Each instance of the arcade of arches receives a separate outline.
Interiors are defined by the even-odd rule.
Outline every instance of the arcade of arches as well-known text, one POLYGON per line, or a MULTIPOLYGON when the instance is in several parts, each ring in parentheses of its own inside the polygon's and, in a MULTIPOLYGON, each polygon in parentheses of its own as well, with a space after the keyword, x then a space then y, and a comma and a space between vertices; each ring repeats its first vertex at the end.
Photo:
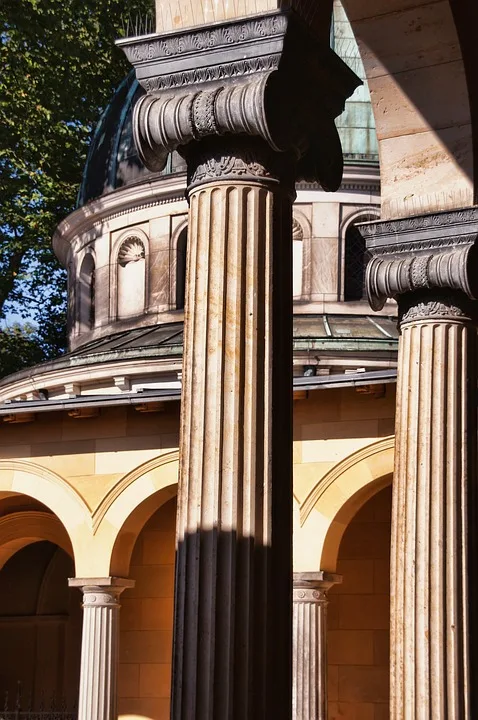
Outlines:
MULTIPOLYGON (((3 650, 0 668, 1 690, 14 698, 20 682, 24 707, 31 701, 35 709, 55 697, 71 710, 78 696, 81 674, 92 672, 81 658, 82 614, 102 610, 81 609, 81 592, 105 592, 118 576, 134 585, 123 590, 119 596, 118 651, 103 661, 116 664, 117 682, 112 708, 122 720, 166 720, 170 711, 177 477, 177 407, 171 402, 161 412, 142 414, 132 409, 104 410, 103 415, 79 421, 59 412, 30 425, 31 445, 21 444, 22 426, 5 426, 0 437, 0 579, 6 591, 0 604, 0 637, 3 650), (68 587, 68 578, 77 578, 76 587, 68 587)), ((329 592, 329 718, 379 717, 387 702, 384 664, 388 570, 384 561, 390 517, 388 484, 393 460, 393 385, 382 396, 360 395, 352 389, 314 393, 295 403, 295 541, 297 554, 313 563, 306 568, 320 570, 324 551, 331 557, 324 567, 343 576, 342 584, 329 592), (380 627, 371 623, 370 604, 381 604, 380 627), (380 553, 375 558, 369 543, 380 553)), ((84 615, 83 643, 88 640, 89 619, 84 615)), ((96 632, 108 634, 97 617, 96 632)))

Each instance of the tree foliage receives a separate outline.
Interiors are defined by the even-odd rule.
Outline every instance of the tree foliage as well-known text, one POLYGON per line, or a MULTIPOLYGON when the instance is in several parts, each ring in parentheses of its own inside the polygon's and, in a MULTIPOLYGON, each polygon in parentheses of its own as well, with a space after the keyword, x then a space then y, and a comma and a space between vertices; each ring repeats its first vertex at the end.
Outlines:
MULTIPOLYGON (((130 69, 123 53, 115 47, 114 40, 123 35, 127 18, 143 16, 151 10, 151 0, 0 0, 0 322, 9 313, 15 313, 29 321, 25 331, 25 343, 40 342, 38 360, 60 352, 65 345, 64 312, 66 297, 65 271, 60 268, 51 248, 51 235, 58 222, 73 210, 93 126, 118 84, 130 69), (31 328, 54 327, 61 319, 62 327, 51 332, 56 341, 41 344, 41 334, 31 328)), ((7 339, 12 342, 22 331, 17 325, 7 339)))

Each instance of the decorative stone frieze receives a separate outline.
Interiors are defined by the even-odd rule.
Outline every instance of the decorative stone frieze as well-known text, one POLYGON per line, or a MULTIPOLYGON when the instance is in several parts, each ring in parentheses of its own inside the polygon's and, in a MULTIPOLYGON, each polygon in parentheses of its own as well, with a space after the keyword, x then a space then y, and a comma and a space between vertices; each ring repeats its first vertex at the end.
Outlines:
POLYGON ((381 308, 387 296, 398 299, 401 331, 398 370, 395 467, 393 487, 391 574, 391 673, 390 720, 473 720, 478 706, 478 689, 474 680, 478 658, 476 639, 478 516, 478 495, 476 491, 477 457, 478 352, 477 341, 477 263, 478 208, 361 226, 371 258, 367 268, 367 292, 373 309, 381 308))
POLYGON ((78 720, 117 720, 117 705, 118 689, 117 685, 119 638, 119 597, 125 589, 134 586, 134 581, 120 578, 94 578, 82 579, 74 578, 69 581, 70 587, 76 587, 83 592, 83 619, 80 682, 78 720))
POLYGON ((322 572, 294 573, 293 580, 293 706, 292 719, 297 720, 327 720, 327 609, 328 601, 327 592, 333 585, 342 582, 341 576, 322 572))

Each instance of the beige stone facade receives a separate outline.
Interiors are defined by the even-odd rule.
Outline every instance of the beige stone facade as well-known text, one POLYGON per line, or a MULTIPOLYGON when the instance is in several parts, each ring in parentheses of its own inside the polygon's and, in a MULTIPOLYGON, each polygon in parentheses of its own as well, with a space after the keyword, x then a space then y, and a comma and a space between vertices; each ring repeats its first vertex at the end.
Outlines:
MULTIPOLYGON (((103 409, 98 417, 74 419, 64 412, 46 413, 30 423, 2 424, 0 439, 0 490, 3 496, 1 525, 3 574, 24 589, 23 602, 34 603, 35 588, 23 585, 22 573, 34 548, 61 548, 62 560, 54 574, 58 599, 68 593, 69 600, 61 608, 61 620, 43 618, 48 606, 25 607, 28 617, 13 619, 18 609, 5 607, 0 618, 0 633, 18 632, 21 625, 41 628, 48 621, 49 639, 57 621, 72 629, 73 637, 67 646, 70 654, 60 685, 54 677, 56 658, 47 667, 15 665, 11 658, 1 673, 2 681, 15 685, 14 674, 21 678, 27 694, 33 686, 72 698, 78 680, 81 621, 79 590, 66 587, 67 576, 90 578, 114 575, 132 578, 136 586, 121 593, 118 705, 119 718, 161 720, 169 717, 173 607, 177 477, 178 469, 178 404, 169 402, 161 413, 141 413, 133 408, 103 409)), ((316 571, 322 568, 342 574, 344 584, 330 591, 329 620, 329 717, 343 717, 337 712, 360 713, 375 701, 373 680, 360 681, 360 672, 383 673, 382 661, 374 659, 372 647, 382 648, 388 625, 387 588, 390 509, 381 489, 390 483, 393 458, 394 385, 388 385, 384 397, 360 394, 353 389, 315 391, 294 403, 294 550, 297 568, 316 571), (369 616, 376 614, 381 627, 375 627, 369 616), (348 689, 347 683, 363 686, 362 691, 348 689)), ((386 683, 375 702, 386 703, 386 683)), ((19 652, 27 651, 30 641, 27 634, 19 652)))

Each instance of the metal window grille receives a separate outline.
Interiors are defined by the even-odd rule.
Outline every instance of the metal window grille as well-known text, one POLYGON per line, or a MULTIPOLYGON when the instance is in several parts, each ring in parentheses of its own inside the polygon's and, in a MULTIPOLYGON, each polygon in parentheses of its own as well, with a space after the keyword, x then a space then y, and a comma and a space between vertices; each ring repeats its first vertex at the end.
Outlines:
POLYGON ((352 224, 347 229, 345 235, 344 299, 347 301, 360 300, 364 297, 364 282, 365 252, 365 242, 358 229, 352 224))

